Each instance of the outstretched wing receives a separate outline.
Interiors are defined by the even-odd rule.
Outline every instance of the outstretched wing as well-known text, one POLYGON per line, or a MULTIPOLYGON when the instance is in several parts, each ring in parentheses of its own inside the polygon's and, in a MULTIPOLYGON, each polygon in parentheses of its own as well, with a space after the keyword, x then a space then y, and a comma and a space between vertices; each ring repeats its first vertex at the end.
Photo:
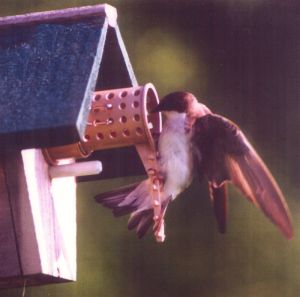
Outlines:
MULTIPOLYGON (((195 122, 192 140, 196 151, 195 158, 198 162, 198 168, 201 173, 207 177, 210 185, 214 190, 210 193, 215 206, 215 201, 214 191, 219 188, 223 186, 225 182, 230 181, 252 202, 263 211, 266 216, 276 225, 287 238, 293 237, 293 230, 288 208, 282 193, 273 177, 263 162, 240 129, 232 122, 218 115, 210 114, 200 118, 195 122)), ((218 198, 223 204, 222 199, 226 201, 226 193, 220 196, 220 193, 216 192, 219 196, 218 198)))

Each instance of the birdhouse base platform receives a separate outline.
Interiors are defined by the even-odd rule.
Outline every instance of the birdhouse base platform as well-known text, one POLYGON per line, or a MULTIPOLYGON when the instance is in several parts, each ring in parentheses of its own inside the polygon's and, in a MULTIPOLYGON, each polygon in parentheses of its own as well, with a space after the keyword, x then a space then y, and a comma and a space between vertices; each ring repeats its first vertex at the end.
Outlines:
POLYGON ((0 278, 0 289, 4 289, 20 287, 34 286, 45 285, 49 284, 69 282, 70 280, 65 279, 43 274, 39 273, 41 274, 28 275, 3 278, 0 278))

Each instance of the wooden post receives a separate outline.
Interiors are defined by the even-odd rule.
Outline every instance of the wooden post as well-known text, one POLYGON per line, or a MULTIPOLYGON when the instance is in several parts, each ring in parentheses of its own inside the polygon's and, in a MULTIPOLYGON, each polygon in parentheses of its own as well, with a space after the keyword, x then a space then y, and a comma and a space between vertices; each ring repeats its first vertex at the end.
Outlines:
POLYGON ((74 177, 65 177, 50 180, 48 170, 48 165, 45 161, 41 150, 35 149, 3 152, 1 156, 0 179, 1 198, 0 203, 0 228, 1 232, 0 261, 0 288, 23 286, 24 282, 29 285, 52 283, 75 280, 76 276, 76 183, 74 177))

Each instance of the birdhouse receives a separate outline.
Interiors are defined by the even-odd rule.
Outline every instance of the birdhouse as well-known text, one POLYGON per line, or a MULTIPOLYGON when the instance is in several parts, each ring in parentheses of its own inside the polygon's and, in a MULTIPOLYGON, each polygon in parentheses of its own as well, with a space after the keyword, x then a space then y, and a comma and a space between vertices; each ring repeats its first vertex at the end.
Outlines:
POLYGON ((0 185, 1 189, 0 206, 0 288, 47 284, 76 280, 76 176, 98 173, 103 169, 100 178, 142 174, 155 167, 155 142, 153 137, 161 131, 161 120, 159 115, 152 115, 147 112, 159 102, 153 84, 138 86, 118 28, 116 10, 110 5, 100 5, 13 16, 0 18, 0 185))

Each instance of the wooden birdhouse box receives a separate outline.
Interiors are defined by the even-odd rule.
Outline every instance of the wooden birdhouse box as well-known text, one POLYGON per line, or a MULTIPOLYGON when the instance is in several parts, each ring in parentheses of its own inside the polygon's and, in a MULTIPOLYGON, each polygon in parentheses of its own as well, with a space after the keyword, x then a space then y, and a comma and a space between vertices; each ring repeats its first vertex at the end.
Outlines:
MULTIPOLYGON (((117 24, 117 12, 112 6, 100 5, 37 13, 0 18, 0 189, 0 287, 4 288, 28 285, 37 285, 76 280, 76 179, 70 171, 78 170, 74 162, 80 159, 101 160, 104 169, 100 178, 139 174, 148 169, 153 159, 154 145, 152 136, 160 131, 160 117, 147 114, 149 109, 156 105, 158 100, 154 87, 150 84, 139 87, 133 72, 117 24)), ((89 171, 89 164, 82 162, 83 171, 89 171)), ((100 172, 99 161, 96 165, 96 171, 100 172)))

